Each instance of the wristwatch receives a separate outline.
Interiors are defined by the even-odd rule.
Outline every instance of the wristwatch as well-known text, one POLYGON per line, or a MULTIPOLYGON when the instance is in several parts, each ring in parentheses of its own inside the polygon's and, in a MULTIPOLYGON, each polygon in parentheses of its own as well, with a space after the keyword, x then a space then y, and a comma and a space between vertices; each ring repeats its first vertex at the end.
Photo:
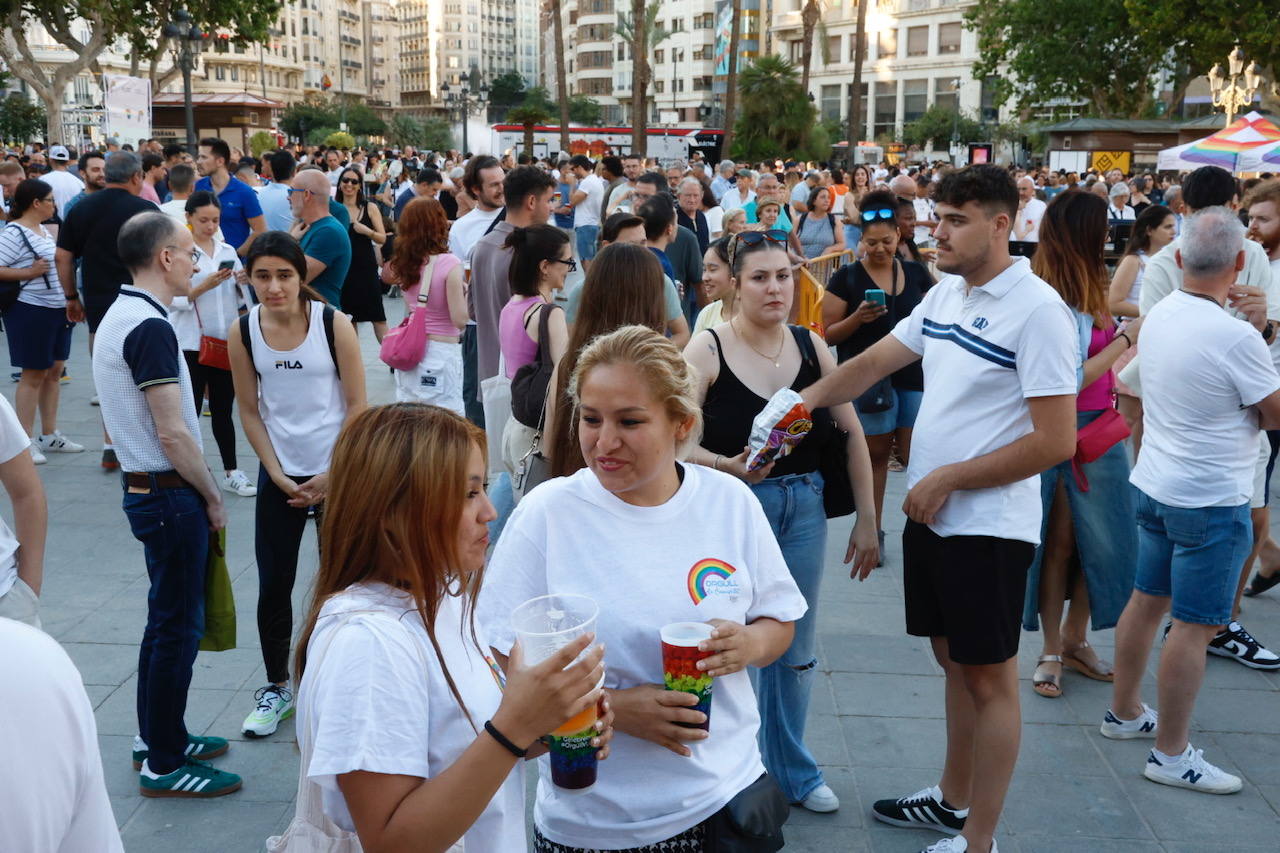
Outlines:
POLYGON ((74 293, 72 294, 64 294, 64 298, 68 301, 79 301, 80 298, 78 293, 74 293))

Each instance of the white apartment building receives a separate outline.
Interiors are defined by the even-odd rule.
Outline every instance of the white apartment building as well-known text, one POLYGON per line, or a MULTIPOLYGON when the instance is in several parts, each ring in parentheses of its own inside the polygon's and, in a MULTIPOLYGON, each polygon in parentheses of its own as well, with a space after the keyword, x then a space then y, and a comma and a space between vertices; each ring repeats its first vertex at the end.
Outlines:
MULTIPOLYGON (((977 0, 862 0, 873 4, 867 10, 861 97, 865 127, 863 140, 898 139, 905 124, 921 116, 932 104, 956 108, 965 113, 994 122, 1001 114, 994 104, 991 82, 973 78, 972 67, 978 59, 977 35, 964 27, 964 14, 977 0)), ((822 13, 823 32, 815 33, 809 91, 822 117, 847 123, 856 48, 857 3, 829 5, 822 13)), ((771 40, 773 50, 800 65, 802 58, 802 0, 772 0, 771 40)))

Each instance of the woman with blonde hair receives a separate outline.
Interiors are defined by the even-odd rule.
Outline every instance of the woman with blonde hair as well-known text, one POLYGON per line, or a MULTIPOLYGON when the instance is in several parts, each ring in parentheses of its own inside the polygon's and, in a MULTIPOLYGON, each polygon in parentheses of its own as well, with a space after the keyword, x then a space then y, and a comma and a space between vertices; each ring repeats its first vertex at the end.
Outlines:
MULTIPOLYGON (((1086 639, 1091 618, 1094 631, 1114 628, 1131 592, 1137 556, 1136 508, 1129 480, 1129 462, 1123 442, 1118 443, 1093 462, 1078 466, 1079 478, 1069 459, 1040 475, 1043 511, 1041 542, 1028 573, 1023 623, 1026 630, 1044 629, 1043 649, 1031 682, 1037 695, 1058 699, 1062 694, 1061 674, 1064 666, 1094 680, 1113 681, 1112 665, 1100 659, 1086 639), (1067 597, 1072 604, 1063 620, 1067 597)), ((1039 242, 1031 270, 1056 290, 1075 314, 1087 352, 1082 354, 1082 377, 1077 398, 1077 426, 1082 430, 1114 407, 1115 377, 1111 367, 1137 341, 1142 317, 1118 330, 1108 308, 1110 283, 1102 252, 1108 229, 1106 201, 1088 191, 1068 190, 1057 195, 1047 208, 1039 231, 1039 242)))
MULTIPOLYGON (((271 839, 269 850, 318 850, 317 836, 358 842, 365 850, 448 849, 460 841, 468 853, 505 853, 526 848, 522 761, 541 738, 598 701, 603 649, 598 646, 573 663, 592 638, 583 635, 537 666, 524 668, 520 649, 514 650, 504 686, 486 653, 488 645, 472 614, 483 582, 489 522, 497 516, 483 489, 486 472, 484 433, 461 417, 440 408, 409 402, 365 410, 344 429, 333 452, 329 504, 322 532, 325 543, 313 597, 298 645, 298 742, 302 756, 297 815, 282 839, 271 839)), ((592 740, 605 752, 607 732, 592 740)))
POLYGON ((734 208, 725 212, 722 222, 723 234, 726 238, 741 232, 749 227, 747 223, 747 216, 745 208, 734 208))
POLYGON ((762 793, 772 789, 757 748, 758 710, 746 668, 767 666, 790 645, 794 622, 806 609, 758 502, 744 483, 727 474, 679 461, 700 432, 701 414, 695 398, 696 376, 675 345, 648 326, 627 326, 593 340, 579 355, 567 389, 574 403, 579 449, 588 467, 537 487, 517 506, 494 552, 478 615, 497 653, 507 654, 515 641, 508 619, 515 606, 542 593, 586 594, 598 602, 597 637, 605 646, 605 684, 616 715, 611 764, 592 787, 571 797, 554 792, 546 762, 540 768, 533 849, 537 853, 581 853, 588 850, 669 851, 718 849, 708 843, 727 820, 726 805, 749 789, 762 793), (696 666, 715 687, 709 714, 694 709, 702 700, 694 693, 665 689, 659 629, 674 622, 707 622, 712 626, 699 648, 710 655, 696 666))

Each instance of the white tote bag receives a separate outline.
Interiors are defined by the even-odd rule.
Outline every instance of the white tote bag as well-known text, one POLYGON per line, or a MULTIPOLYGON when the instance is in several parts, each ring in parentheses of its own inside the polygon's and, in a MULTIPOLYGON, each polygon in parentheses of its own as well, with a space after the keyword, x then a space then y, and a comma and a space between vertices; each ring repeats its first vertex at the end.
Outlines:
POLYGON ((503 438, 507 422, 511 417, 511 380, 507 377, 505 369, 505 358, 501 356, 497 375, 480 381, 480 392, 483 405, 487 438, 490 474, 497 474, 505 470, 502 458, 503 438))

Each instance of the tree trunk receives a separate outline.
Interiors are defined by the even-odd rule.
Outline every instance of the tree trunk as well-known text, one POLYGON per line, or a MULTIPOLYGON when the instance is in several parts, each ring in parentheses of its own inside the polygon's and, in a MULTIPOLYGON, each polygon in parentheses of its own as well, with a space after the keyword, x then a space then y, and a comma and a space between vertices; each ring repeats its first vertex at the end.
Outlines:
POLYGON ((534 147, 534 138, 535 124, 527 121, 524 125, 524 152, 532 156, 534 147))
POLYGON ((731 29, 729 46, 728 73, 726 91, 721 154, 722 158, 729 158, 734 134, 734 123, 736 119, 738 66, 741 29, 741 0, 732 0, 731 29))
MULTIPOLYGON (((47 115, 47 135, 49 144, 65 144, 63 137, 62 100, 66 87, 78 73, 94 62, 107 44, 107 31, 100 14, 96 13, 84 19, 91 26, 90 37, 84 44, 70 37, 69 43, 58 38, 59 42, 73 51, 74 58, 56 68, 52 76, 47 75, 36 61, 26 39, 25 22, 20 5, 15 4, 4 20, 11 40, 0 36, 0 59, 12 74, 27 83, 42 101, 47 115), (13 51, 12 46, 17 48, 17 55, 13 51)), ((72 140, 72 144, 77 144, 79 140, 72 140)), ((51 27, 45 27, 53 34, 51 27)))
POLYGON ((809 91, 809 83, 813 54, 813 37, 819 17, 819 11, 817 0, 807 0, 802 13, 802 75, 801 82, 802 88, 807 95, 809 91))
POLYGON ((645 0, 631 0, 632 16, 632 42, 631 40, 633 77, 632 92, 632 153, 644 159, 647 155, 646 129, 647 121, 647 97, 648 75, 647 43, 648 39, 645 0))
POLYGON ((854 72, 850 95, 848 127, 848 143, 846 167, 851 170, 855 164, 856 147, 864 132, 864 124, 861 106, 861 90, 864 55, 866 47, 866 24, 867 6, 871 0, 858 0, 858 14, 855 34, 854 55, 854 72))
POLYGON ((560 145, 561 153, 569 153, 569 117, 568 84, 566 74, 565 47, 562 17, 561 0, 551 0, 557 84, 557 99, 559 103, 560 145))

